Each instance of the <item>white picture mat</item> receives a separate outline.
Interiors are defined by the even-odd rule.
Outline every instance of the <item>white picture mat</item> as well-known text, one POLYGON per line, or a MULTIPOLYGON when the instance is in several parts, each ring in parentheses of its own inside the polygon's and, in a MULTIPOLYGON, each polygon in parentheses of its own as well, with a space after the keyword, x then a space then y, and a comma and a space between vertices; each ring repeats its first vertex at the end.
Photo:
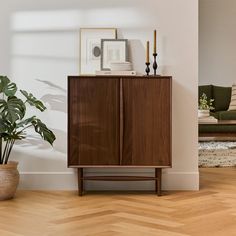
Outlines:
POLYGON ((103 45, 103 68, 110 68, 110 63, 113 62, 125 62, 126 60, 126 42, 124 41, 105 41, 103 45))
POLYGON ((116 39, 116 29, 108 28, 97 29, 91 28, 82 28, 80 31, 80 74, 83 75, 94 75, 96 70, 100 70, 100 66, 101 64, 100 60, 101 56, 96 58, 92 54, 92 50, 94 46, 99 46, 101 49, 101 39, 116 39))

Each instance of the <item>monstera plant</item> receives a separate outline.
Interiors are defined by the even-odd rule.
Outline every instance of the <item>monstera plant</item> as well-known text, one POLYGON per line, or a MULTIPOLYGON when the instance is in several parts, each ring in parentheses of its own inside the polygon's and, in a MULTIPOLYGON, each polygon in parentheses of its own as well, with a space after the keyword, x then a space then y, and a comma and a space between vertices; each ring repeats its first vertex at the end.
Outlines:
MULTIPOLYGON (((52 145, 55 139, 55 136, 51 130, 39 119, 35 116, 25 118, 27 105, 32 106, 41 111, 42 113, 46 108, 43 102, 34 97, 32 94, 27 92, 23 90, 18 90, 16 84, 10 81, 8 77, 4 76, 0 76, 0 199, 4 199, 9 198, 9 192, 7 198, 1 190, 1 180, 2 176, 1 167, 5 170, 7 165, 9 170, 10 163, 8 163, 11 152, 16 140, 21 140, 26 138, 27 136, 26 130, 30 128, 34 128, 35 132, 39 134, 44 140, 48 142, 52 145), (24 99, 19 98, 17 94, 21 95, 24 99)), ((15 161, 10 164, 15 167, 13 169, 18 172, 16 168, 17 164, 15 161)), ((18 175, 14 172, 16 177, 18 175)), ((18 183, 15 179, 17 183, 16 188, 18 183)))

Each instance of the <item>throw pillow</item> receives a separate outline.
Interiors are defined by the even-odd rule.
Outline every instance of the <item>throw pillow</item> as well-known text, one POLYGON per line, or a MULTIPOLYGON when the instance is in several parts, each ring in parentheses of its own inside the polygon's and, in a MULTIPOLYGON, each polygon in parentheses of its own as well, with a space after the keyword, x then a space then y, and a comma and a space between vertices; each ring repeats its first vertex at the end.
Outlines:
POLYGON ((236 110, 236 86, 234 83, 232 86, 232 92, 230 105, 228 111, 236 110))
POLYGON ((230 102, 231 96, 231 92, 232 88, 231 87, 213 86, 213 98, 214 100, 213 105, 215 109, 215 111, 224 111, 228 110, 230 102))

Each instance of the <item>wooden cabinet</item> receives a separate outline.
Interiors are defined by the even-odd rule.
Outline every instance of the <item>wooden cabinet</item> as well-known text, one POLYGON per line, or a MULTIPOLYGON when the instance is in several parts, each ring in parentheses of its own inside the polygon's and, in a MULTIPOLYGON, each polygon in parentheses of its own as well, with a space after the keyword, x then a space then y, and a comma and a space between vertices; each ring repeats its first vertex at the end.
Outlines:
POLYGON ((145 77, 141 76, 129 77, 103 77, 99 76, 83 77, 70 76, 68 80, 68 166, 78 168, 79 192, 82 196, 84 180, 156 180, 156 190, 160 195, 161 185, 161 168, 171 167, 171 77, 145 77), (83 167, 152 167, 156 169, 154 177, 113 177, 105 176, 95 177, 87 177, 83 175, 83 167))
POLYGON ((123 152, 122 165, 148 166, 171 166, 171 140, 170 99, 171 98, 170 93, 171 80, 167 79, 152 79, 140 78, 138 79, 127 79, 123 80, 123 120, 124 125, 123 146, 123 152))
POLYGON ((69 80, 69 139, 69 166, 82 165, 119 165, 119 113, 120 115, 119 106, 119 79, 110 80, 106 79, 93 79, 89 78, 79 79, 74 78, 69 80))

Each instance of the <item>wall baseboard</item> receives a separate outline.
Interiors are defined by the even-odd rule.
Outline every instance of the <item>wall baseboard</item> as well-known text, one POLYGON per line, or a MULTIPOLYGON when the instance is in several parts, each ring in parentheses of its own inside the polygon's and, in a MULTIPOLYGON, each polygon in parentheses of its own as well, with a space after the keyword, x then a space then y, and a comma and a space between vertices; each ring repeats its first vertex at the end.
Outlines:
MULTIPOLYGON (((19 189, 36 190, 77 190, 77 177, 76 173, 70 172, 20 172, 20 184, 19 189)), ((163 190, 199 190, 199 175, 198 171, 196 172, 163 172, 163 176, 162 180, 163 186, 163 190)), ((88 190, 154 190, 154 182, 152 181, 123 182, 123 181, 115 183, 111 181, 87 181, 85 187, 88 190)), ((134 172, 113 172, 113 175, 130 175, 134 174, 134 172)), ((150 176, 154 174, 150 172, 141 172, 142 175, 150 176)), ((89 175, 96 174, 89 170, 87 173, 89 175)), ((96 172, 97 175, 101 174, 96 172)), ((137 171, 135 174, 137 175, 137 171)))

